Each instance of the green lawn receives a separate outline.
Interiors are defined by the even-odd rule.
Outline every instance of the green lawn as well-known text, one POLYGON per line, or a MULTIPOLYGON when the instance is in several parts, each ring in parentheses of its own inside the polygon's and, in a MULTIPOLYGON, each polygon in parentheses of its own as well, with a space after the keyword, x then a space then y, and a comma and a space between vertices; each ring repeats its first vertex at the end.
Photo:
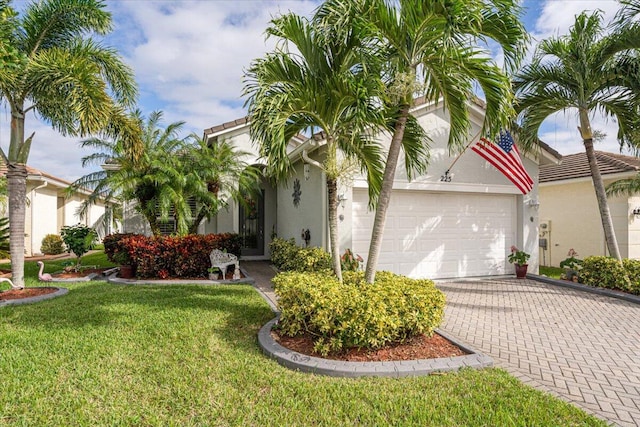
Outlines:
POLYGON ((564 269, 558 267, 554 267, 540 266, 539 269, 539 274, 542 275, 546 276, 550 278, 559 279, 561 274, 564 273, 564 269))
MULTIPOLYGON (((0 308, 0 425, 135 425, 296 426, 381 425, 414 426, 547 425, 606 425, 568 404, 522 384, 502 370, 490 369, 403 379, 353 379, 331 378, 293 372, 262 355, 256 339, 259 328, 273 317, 269 307, 250 286, 121 286, 98 282, 68 284, 69 295, 34 305, 0 308)), ((36 269, 30 265, 27 269, 33 278, 36 269)))

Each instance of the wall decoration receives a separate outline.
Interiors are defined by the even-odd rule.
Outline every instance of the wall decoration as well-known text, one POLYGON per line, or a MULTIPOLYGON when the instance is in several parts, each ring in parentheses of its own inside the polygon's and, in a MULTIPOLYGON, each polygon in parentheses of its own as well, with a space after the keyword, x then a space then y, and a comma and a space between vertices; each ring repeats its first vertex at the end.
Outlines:
POLYGON ((294 181, 294 186, 293 184, 294 192, 292 193, 293 199, 293 203, 296 208, 299 206, 301 195, 300 183, 299 179, 296 178, 294 181))

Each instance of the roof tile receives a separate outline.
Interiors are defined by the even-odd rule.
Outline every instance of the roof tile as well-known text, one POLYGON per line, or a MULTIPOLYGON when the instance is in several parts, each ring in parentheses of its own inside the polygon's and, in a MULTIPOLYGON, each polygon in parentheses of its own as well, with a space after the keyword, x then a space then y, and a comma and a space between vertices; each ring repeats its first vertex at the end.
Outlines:
MULTIPOLYGON (((588 177, 591 176, 589 165, 587 160, 586 153, 578 153, 564 156, 560 164, 542 165, 539 171, 539 179, 540 183, 588 177)), ((640 159, 636 157, 613 153, 595 151, 596 158, 600 171, 601 175, 607 175, 628 172, 635 172, 640 171, 640 159)))

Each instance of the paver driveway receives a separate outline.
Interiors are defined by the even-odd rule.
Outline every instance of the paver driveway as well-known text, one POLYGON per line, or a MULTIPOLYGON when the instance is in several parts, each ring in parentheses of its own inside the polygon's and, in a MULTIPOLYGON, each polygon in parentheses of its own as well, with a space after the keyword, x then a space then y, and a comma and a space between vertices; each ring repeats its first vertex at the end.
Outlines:
POLYGON ((438 282, 438 286, 447 296, 443 329, 493 358, 497 366, 504 368, 525 382, 553 393, 609 421, 622 426, 640 426, 640 305, 612 298, 528 280, 520 280, 513 278, 492 278, 475 280, 465 279, 438 282))

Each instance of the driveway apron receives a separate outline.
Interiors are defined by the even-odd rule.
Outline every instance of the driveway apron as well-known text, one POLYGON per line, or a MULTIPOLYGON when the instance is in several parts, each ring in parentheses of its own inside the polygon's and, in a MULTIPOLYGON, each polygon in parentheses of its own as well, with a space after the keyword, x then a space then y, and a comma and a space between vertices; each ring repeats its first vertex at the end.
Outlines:
POLYGON ((445 319, 442 329, 492 357, 497 366, 504 368, 524 382, 571 402, 605 420, 620 426, 640 426, 640 305, 613 298, 560 287, 525 279, 505 278, 441 280, 437 285, 447 296, 445 319))

